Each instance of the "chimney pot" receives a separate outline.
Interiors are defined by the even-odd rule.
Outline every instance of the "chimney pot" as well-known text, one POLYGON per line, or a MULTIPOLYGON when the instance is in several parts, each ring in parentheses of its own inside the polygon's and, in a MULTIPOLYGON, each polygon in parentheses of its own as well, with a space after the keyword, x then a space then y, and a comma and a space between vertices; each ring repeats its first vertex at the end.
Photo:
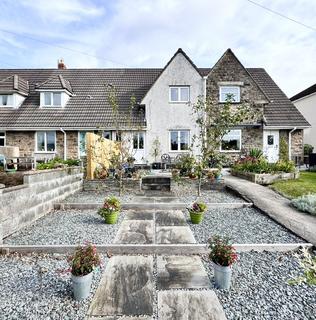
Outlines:
POLYGON ((63 58, 59 59, 58 60, 58 69, 67 69, 67 68, 64 62, 63 58))

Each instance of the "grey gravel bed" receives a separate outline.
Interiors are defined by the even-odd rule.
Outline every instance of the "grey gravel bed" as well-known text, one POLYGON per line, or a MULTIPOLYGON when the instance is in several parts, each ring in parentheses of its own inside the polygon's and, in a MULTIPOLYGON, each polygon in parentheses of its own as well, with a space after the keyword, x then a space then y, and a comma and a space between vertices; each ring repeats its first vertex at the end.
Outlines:
MULTIPOLYGON (((316 286, 310 286, 305 284, 297 285, 288 285, 287 282, 292 277, 297 278, 303 271, 297 260, 292 253, 271 253, 265 252, 261 253, 251 252, 241 254, 239 260, 233 267, 233 273, 232 286, 230 291, 216 289, 215 291, 224 308, 228 320, 234 320, 238 319, 249 320, 263 319, 268 320, 309 320, 316 319, 316 286)), ((213 281, 213 271, 208 262, 204 262, 207 271, 211 280, 213 281)))
POLYGON ((220 208, 216 209, 211 209, 207 211, 201 224, 195 225, 189 221, 189 216, 187 213, 188 223, 193 233, 197 243, 207 243, 207 241, 211 236, 216 234, 230 237, 233 243, 295 243, 306 242, 306 241, 297 236, 262 213, 254 208, 243 208, 237 209, 220 208))
MULTIPOLYGON (((95 291, 101 278, 101 270, 95 270, 93 278, 92 289, 89 298, 83 301, 78 302, 73 300, 70 277, 70 273, 66 271, 69 267, 65 255, 37 255, 21 256, 13 254, 6 256, 0 256, 0 319, 33 320, 46 319, 67 320, 84 319, 86 313, 95 291)), ((102 257, 103 265, 106 263, 107 259, 103 254, 102 257)))
POLYGON ((29 226, 24 228, 3 240, 5 244, 27 245, 42 245, 49 244, 53 245, 66 244, 81 244, 87 241, 97 244, 107 244, 112 243, 124 217, 124 210, 120 215, 117 224, 113 225, 105 224, 103 218, 98 215, 95 210, 86 210, 82 211, 74 210, 61 210, 57 211, 54 211, 39 219, 29 226))

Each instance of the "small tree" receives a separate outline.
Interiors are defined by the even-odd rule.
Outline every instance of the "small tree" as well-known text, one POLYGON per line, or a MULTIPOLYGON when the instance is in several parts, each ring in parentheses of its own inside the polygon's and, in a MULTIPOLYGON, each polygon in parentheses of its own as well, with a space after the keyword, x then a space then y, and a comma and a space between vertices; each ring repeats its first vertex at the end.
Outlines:
POLYGON ((289 147, 287 142, 285 138, 283 137, 281 137, 280 141, 279 156, 280 160, 284 161, 288 161, 289 159, 289 147))
POLYGON ((232 96, 228 96, 224 104, 219 104, 208 97, 205 100, 203 97, 199 97, 197 103, 193 105, 193 112, 195 116, 197 126, 199 130, 198 134, 193 137, 193 141, 192 148, 194 144, 200 151, 200 155, 197 163, 199 175, 198 196, 201 196, 201 184, 204 170, 208 167, 217 167, 220 163, 221 156, 219 152, 222 138, 226 134, 236 126, 241 124, 246 121, 253 119, 254 113, 249 106, 232 104, 232 96))
POLYGON ((156 162, 157 162, 157 158, 158 156, 161 152, 161 146, 158 136, 157 136, 153 142, 152 146, 152 150, 151 155, 154 157, 155 161, 156 162))

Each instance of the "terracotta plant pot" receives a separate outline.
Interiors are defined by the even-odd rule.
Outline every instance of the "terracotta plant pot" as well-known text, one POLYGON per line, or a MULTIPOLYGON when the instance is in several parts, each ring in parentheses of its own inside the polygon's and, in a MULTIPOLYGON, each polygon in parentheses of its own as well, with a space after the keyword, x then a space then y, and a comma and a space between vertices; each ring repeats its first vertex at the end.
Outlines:
POLYGON ((204 212, 198 213, 197 213, 193 211, 189 211, 192 224, 197 224, 201 223, 204 217, 204 212))

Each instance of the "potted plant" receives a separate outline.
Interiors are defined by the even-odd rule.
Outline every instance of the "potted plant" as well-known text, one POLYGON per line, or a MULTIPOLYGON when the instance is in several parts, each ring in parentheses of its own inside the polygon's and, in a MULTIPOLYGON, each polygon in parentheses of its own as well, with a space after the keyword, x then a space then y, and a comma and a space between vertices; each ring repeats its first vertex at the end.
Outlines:
POLYGON ((191 206, 187 208, 189 212, 192 224, 198 224, 203 220, 204 214, 207 208, 206 204, 202 202, 194 202, 191 206))
POLYGON ((98 210, 98 214, 104 218, 106 224, 114 224, 117 222, 121 207, 120 201, 116 198, 116 197, 113 196, 106 198, 102 207, 98 210))
POLYGON ((218 169, 214 171, 214 176, 217 182, 219 182, 221 178, 222 174, 221 175, 221 171, 222 170, 218 169))
POLYGON ((215 284, 217 288, 222 289, 229 289, 231 284, 232 266, 237 260, 237 255, 234 247, 230 243, 228 237, 222 237, 215 235, 209 241, 209 247, 211 250, 209 257, 213 264, 214 272, 215 284))
POLYGON ((75 300, 80 300, 84 299, 88 297, 90 293, 92 280, 93 272, 96 267, 100 266, 101 262, 100 258, 98 254, 95 246, 91 244, 85 244, 87 245, 77 247, 73 255, 68 258, 68 261, 70 265, 73 292, 75 300))

